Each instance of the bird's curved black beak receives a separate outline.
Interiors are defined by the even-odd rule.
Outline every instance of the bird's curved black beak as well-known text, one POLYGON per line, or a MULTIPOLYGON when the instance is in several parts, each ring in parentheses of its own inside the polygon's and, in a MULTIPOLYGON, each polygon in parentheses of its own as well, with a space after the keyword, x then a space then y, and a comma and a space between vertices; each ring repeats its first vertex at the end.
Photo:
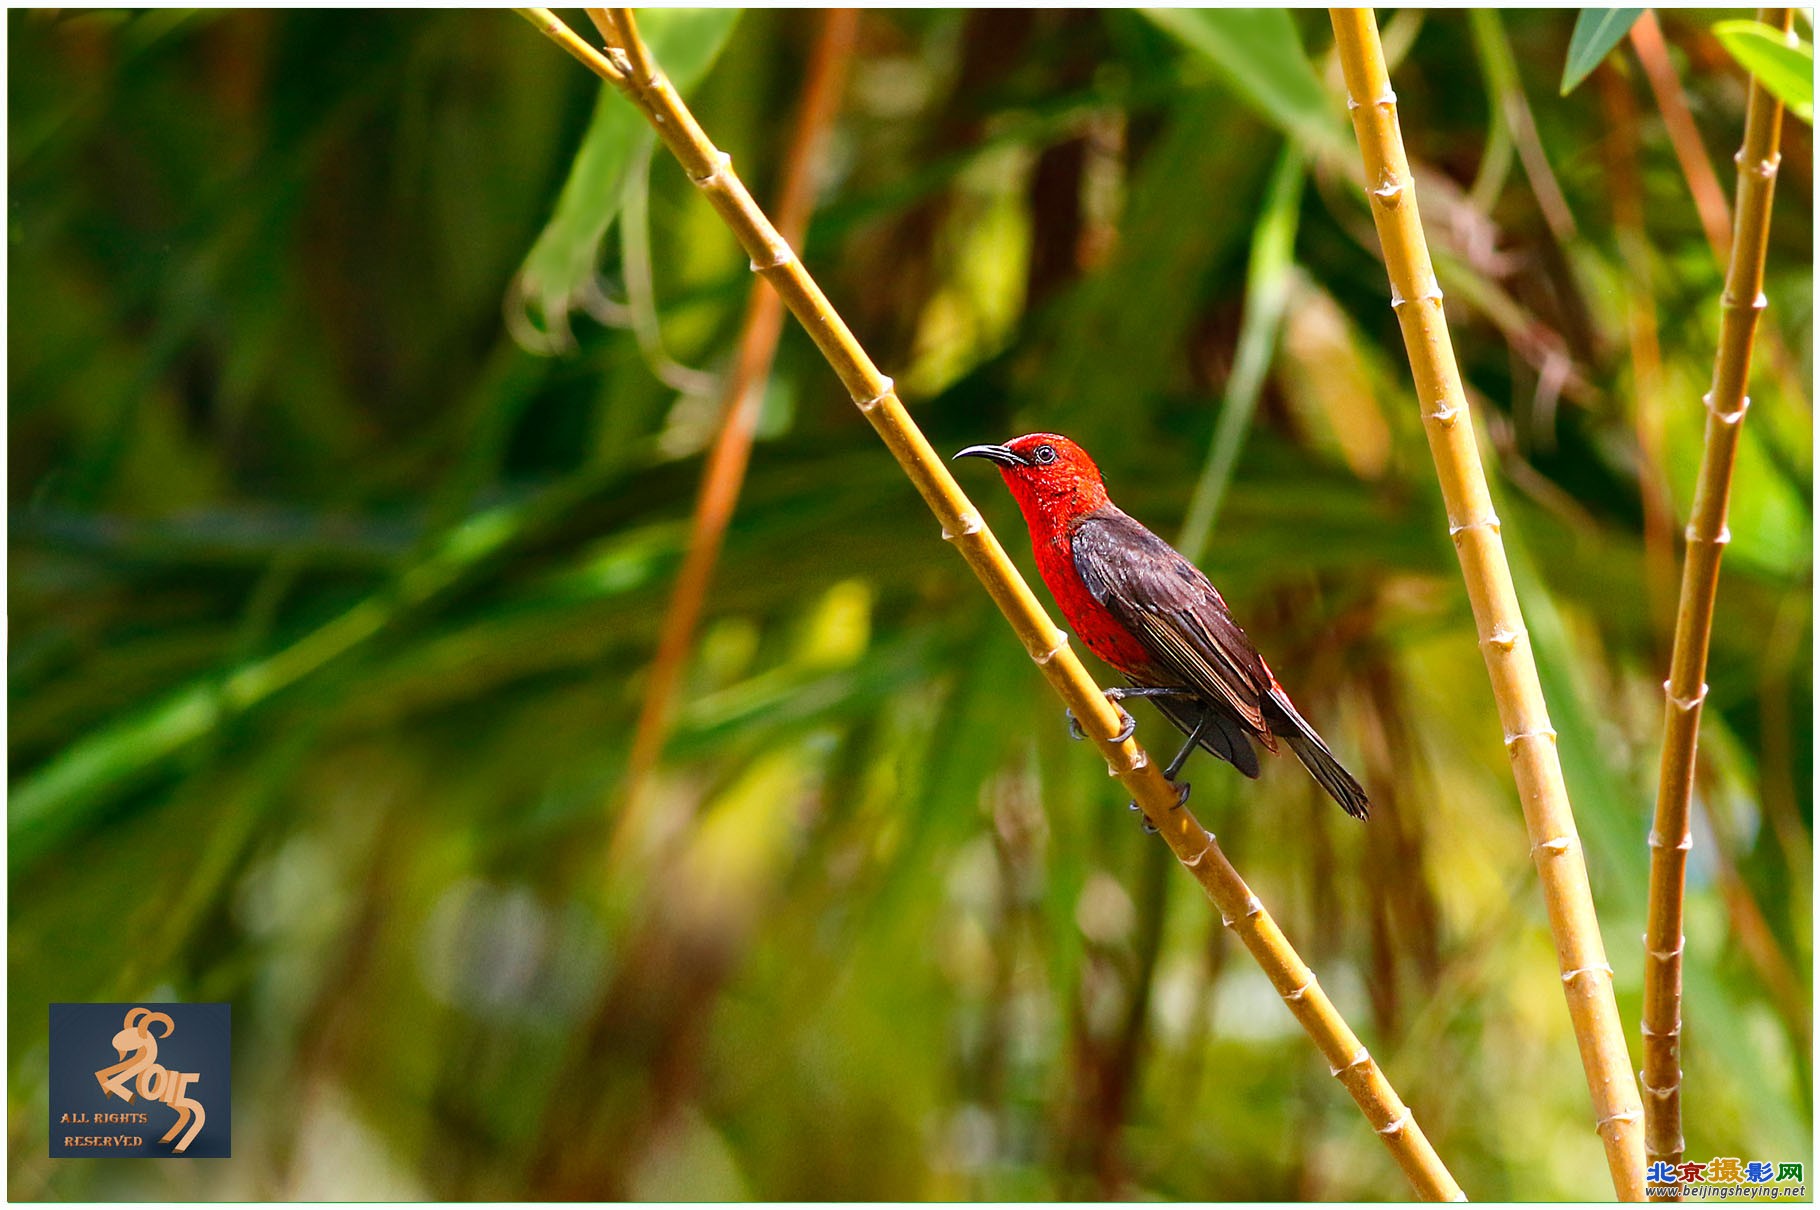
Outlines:
POLYGON ((967 447, 953 456, 954 461, 964 457, 981 457, 1003 466, 1027 467, 1031 464, 1021 456, 1004 445, 982 444, 967 447))

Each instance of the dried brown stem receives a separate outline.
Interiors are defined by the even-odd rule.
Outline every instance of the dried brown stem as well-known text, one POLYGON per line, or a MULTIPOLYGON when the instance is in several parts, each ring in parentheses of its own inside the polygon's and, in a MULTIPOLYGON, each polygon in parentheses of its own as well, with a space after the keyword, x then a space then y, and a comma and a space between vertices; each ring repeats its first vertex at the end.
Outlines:
POLYGON ((1367 192, 1389 274, 1393 307, 1402 330, 1429 443, 1504 732, 1556 946, 1563 986, 1615 1188, 1622 1198, 1641 1199, 1643 1188, 1642 1116, 1579 840, 1545 703, 1482 466, 1470 411, 1442 309, 1442 296, 1431 262, 1374 17, 1370 9, 1333 9, 1331 15, 1364 167, 1367 192))
MULTIPOLYGON (((1087 671, 899 400, 892 383, 874 365, 789 246, 754 202, 724 153, 715 148, 660 72, 637 70, 639 41, 630 10, 608 10, 626 45, 618 54, 629 68, 608 78, 645 114, 685 171, 750 254, 753 269, 774 285, 937 518, 945 540, 954 544, 1006 618, 1045 678, 1065 702, 1182 865, 1192 873, 1264 970, 1413 1184, 1424 1198, 1458 1199, 1461 1192, 1410 1113, 1276 924, 1193 813, 1178 804, 1176 790, 1134 739, 1117 740, 1123 721, 1087 671)), ((556 20, 546 9, 522 9, 520 14, 541 28, 556 20)), ((592 68, 600 55, 574 56, 592 68)))
POLYGON ((1731 237, 1731 221, 1723 190, 1713 169, 1673 67, 1654 11, 1647 8, 1630 29, 1629 35, 1658 106, 1673 149, 1689 187, 1706 237, 1719 264, 1727 262, 1731 237))
MULTIPOLYGON (((1726 520, 1733 467, 1748 399, 1746 392, 1758 318, 1767 303, 1762 291, 1774 181, 1778 164, 1783 105, 1753 79, 1749 89, 1743 145, 1739 153, 1734 229, 1721 304, 1721 326, 1712 384, 1704 402, 1708 414, 1687 539, 1670 672, 1665 685, 1665 736, 1654 820, 1649 839, 1651 858, 1645 950, 1643 1029, 1647 1148, 1651 1158, 1679 1162, 1686 1146, 1682 1128, 1680 1046, 1685 879, 1699 722, 1707 687, 1704 681, 1721 557, 1729 536, 1726 520)), ((1758 20, 1789 32, 1793 9, 1763 9, 1758 20)))
MULTIPOLYGON (((608 854, 609 868, 618 868, 644 823, 644 787, 664 743, 677 684, 688 656, 727 529, 742 489, 766 383, 784 322, 784 304, 776 290, 755 281, 738 336, 734 361, 721 394, 721 425, 704 468, 684 560, 669 601, 636 728, 608 854)), ((793 245, 802 242, 813 206, 815 176, 825 135, 838 110, 857 30, 857 9, 831 9, 824 12, 821 31, 811 53, 801 102, 781 172, 776 212, 779 236, 793 245)))

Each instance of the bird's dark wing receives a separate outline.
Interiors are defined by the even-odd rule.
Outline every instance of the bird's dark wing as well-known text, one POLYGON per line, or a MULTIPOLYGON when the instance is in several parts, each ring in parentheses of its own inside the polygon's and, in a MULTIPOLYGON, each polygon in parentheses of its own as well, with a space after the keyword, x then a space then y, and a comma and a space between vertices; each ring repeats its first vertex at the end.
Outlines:
POLYGON ((1274 681, 1268 669, 1207 578, 1158 537, 1123 512, 1110 507, 1085 516, 1072 532, 1072 551, 1076 569, 1091 595, 1151 652, 1158 668, 1208 700, 1223 705, 1274 751, 1262 704, 1274 681))

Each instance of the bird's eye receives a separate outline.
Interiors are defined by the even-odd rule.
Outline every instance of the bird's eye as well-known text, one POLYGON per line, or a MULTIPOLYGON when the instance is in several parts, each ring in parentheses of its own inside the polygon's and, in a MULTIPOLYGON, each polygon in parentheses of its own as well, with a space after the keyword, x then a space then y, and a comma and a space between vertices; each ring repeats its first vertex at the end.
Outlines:
POLYGON ((1056 460, 1057 454, 1055 449, 1052 445, 1044 444, 1035 449, 1032 456, 1034 461, 1040 465, 1047 465, 1052 463, 1056 460))

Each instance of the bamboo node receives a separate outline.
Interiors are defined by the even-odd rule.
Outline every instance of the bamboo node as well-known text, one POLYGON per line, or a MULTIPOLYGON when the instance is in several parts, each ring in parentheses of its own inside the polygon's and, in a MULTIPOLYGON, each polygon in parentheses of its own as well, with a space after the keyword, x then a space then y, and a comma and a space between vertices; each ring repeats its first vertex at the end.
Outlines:
POLYGON ((1476 528, 1484 528, 1495 534, 1501 530, 1501 523, 1495 514, 1488 514, 1486 517, 1472 521, 1450 524, 1449 533, 1456 541, 1465 533, 1476 528))
POLYGON ((788 265, 797 258, 787 243, 780 242, 772 248, 772 259, 767 263, 762 264, 754 258, 749 263, 750 270, 755 273, 761 273, 788 265))
POLYGON ((983 522, 977 514, 963 513, 959 516, 960 528, 956 531, 951 531, 944 525, 941 531, 942 540, 950 542, 956 541, 959 537, 970 536, 978 533, 983 527, 983 522))
POLYGON ((1398 310, 1409 302, 1432 302, 1438 307, 1444 299, 1444 295, 1437 282, 1432 279, 1429 287, 1412 299, 1405 299, 1392 284, 1392 304, 1393 311, 1398 310))
POLYGON ((882 377, 882 388, 877 395, 864 399, 857 399, 853 401, 856 407, 864 413, 870 413, 883 403, 886 399, 894 394, 895 388, 894 381, 888 377, 882 377))
POLYGON ((1552 856, 1560 856, 1568 852, 1572 845, 1572 838, 1565 836, 1557 837, 1532 845, 1531 852, 1532 859, 1538 850, 1544 851, 1552 856))
POLYGON ((1727 288, 1721 294, 1720 303, 1721 309, 1726 311, 1745 310, 1760 313, 1768 308, 1769 304, 1766 294, 1760 291, 1749 303, 1742 302, 1727 288))
POLYGON ((1522 636, 1522 632, 1500 625, 1484 640, 1491 646, 1503 652, 1511 651, 1522 636))
POLYGON ((632 73, 632 65, 629 57, 623 48, 616 46, 606 46, 603 52, 605 56, 614 67, 626 78, 630 80, 632 73))
POLYGON ((1521 741, 1545 738, 1552 742, 1557 742, 1557 733, 1552 727, 1547 726, 1533 730, 1506 734, 1504 740, 1505 745, 1509 750, 1521 741))
POLYGON ((1387 209, 1394 209, 1400 201, 1404 186, 1387 167, 1383 172, 1380 187, 1370 192, 1387 209))
POLYGON ((1670 962, 1676 960, 1683 954, 1685 947, 1685 935, 1683 934, 1677 944, 1667 949, 1648 948, 1646 951, 1649 957, 1659 962, 1670 962))
POLYGON ((1118 778, 1148 766, 1150 762, 1146 751, 1140 748, 1136 753, 1130 765, 1122 770, 1115 767, 1108 761, 1108 776, 1118 778))
POLYGON ((708 172, 699 176, 691 175, 691 179, 698 188, 707 189, 724 183, 725 179, 731 175, 732 158, 728 152, 718 150, 714 153, 713 168, 708 172))
POLYGON ((1330 1066, 1330 1074, 1337 1078, 1344 1072, 1365 1065, 1371 1061, 1370 1055, 1364 1047, 1360 1047, 1347 1063, 1337 1066, 1330 1066))
POLYGON ((1664 691, 1670 703, 1683 712, 1689 712, 1702 705, 1707 695, 1709 687, 1704 681, 1694 695, 1685 698, 1679 697, 1673 691, 1672 682, 1665 680, 1663 684, 1664 691))
POLYGON ((1674 1075, 1672 1083, 1660 1088, 1651 1085, 1648 1081, 1646 1071, 1640 1070, 1638 1074, 1640 1087, 1644 1094, 1664 1103, 1679 1094, 1682 1071, 1678 1069, 1674 1075))
MULTIPOLYGON (((1045 666, 1068 647, 1069 642, 1068 637, 1065 633, 1058 630, 1054 636, 1054 645, 1046 651, 1040 653, 1032 652, 1031 655, 1034 662, 1041 666, 1045 666)), ((977 532, 977 525, 975 530, 969 532, 977 532)), ((977 522, 979 518, 973 518, 977 522)))
POLYGON ((1719 532, 1709 538, 1699 533, 1696 524, 1690 522, 1685 532, 1686 541, 1690 543, 1708 542, 1721 547, 1728 545, 1731 540, 1729 525, 1722 525, 1719 532))
POLYGON ((1598 1119, 1596 1126, 1596 1130, 1601 1133, 1611 1124, 1628 1122, 1633 1123, 1641 1120, 1642 1116, 1641 1108, 1615 1111, 1598 1119))
POLYGON ((1399 1117, 1382 1127, 1377 1128, 1377 1133, 1381 1136, 1388 1138, 1397 1136, 1403 1133, 1412 1123, 1411 1115, 1406 1109, 1399 1117))
POLYGON ((1726 412, 1716 409, 1712 393, 1710 391, 1703 396, 1702 401, 1705 408, 1713 418, 1721 423, 1734 426, 1741 420, 1748 409, 1751 401, 1748 395, 1742 396, 1735 410, 1726 412))
POLYGON ((1684 833, 1676 844, 1671 846, 1664 843, 1659 835, 1652 827, 1648 840, 1649 847, 1658 849, 1671 848, 1686 852, 1691 850, 1692 844, 1691 831, 1684 833))
POLYGON ((1214 848, 1216 843, 1215 836, 1212 832, 1203 830, 1207 842, 1204 848, 1191 858, 1180 858, 1180 864, 1187 868, 1192 869, 1197 867, 1214 848))
POLYGON ((1773 181, 1777 175, 1781 158, 1781 154, 1778 150, 1769 157, 1759 161, 1751 170, 1761 179, 1767 181, 1773 181))
POLYGON ((1681 1024, 1678 1017, 1672 1028, 1665 1031, 1653 1029, 1646 1021, 1641 1027, 1642 1036, 1646 1037, 1667 1038, 1677 1039, 1681 1031, 1681 1024))
POLYGON ((1444 428, 1450 428, 1456 423, 1461 409, 1454 406, 1439 406, 1434 412, 1430 413, 1429 418, 1437 422, 1444 428))
MULTIPOLYGON (((1240 920, 1250 920, 1261 914, 1264 910, 1262 903, 1254 894, 1247 893, 1244 916, 1237 918, 1226 915, 1222 910, 1222 924, 1228 928, 1234 928, 1240 920)), ((1296 994, 1306 991, 1306 984, 1296 994)), ((1310 982, 1313 982, 1313 975, 1310 971, 1310 982)), ((1287 993, 1284 998, 1289 998, 1287 993)))
POLYGON ((1564 984, 1571 984, 1574 980, 1583 976, 1594 976, 1602 973, 1610 980, 1613 973, 1611 966, 1607 963, 1598 963, 1562 972, 1561 979, 1564 984))
MULTIPOLYGON (((1287 992, 1281 993, 1283 1000, 1293 1003, 1299 1003, 1316 984, 1316 979, 1312 971, 1310 971, 1308 980, 1301 985, 1287 992)), ((1336 1075, 1339 1069, 1334 1069, 1336 1075)))

